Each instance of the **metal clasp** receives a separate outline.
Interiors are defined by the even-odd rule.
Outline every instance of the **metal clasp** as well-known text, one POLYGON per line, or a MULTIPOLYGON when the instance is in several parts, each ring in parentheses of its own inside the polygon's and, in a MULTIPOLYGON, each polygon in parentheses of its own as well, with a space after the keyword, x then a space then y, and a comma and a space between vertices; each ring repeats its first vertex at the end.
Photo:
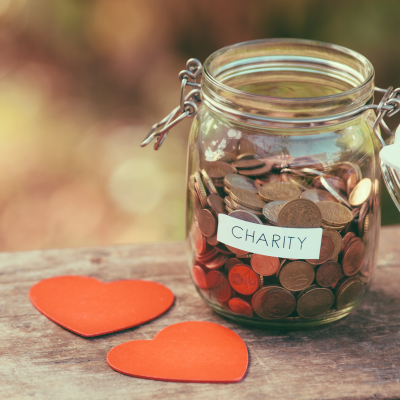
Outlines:
POLYGON ((201 85, 197 81, 198 77, 202 74, 202 65, 199 60, 192 58, 187 61, 187 70, 184 70, 179 73, 179 77, 181 84, 180 104, 169 114, 161 121, 153 125, 150 131, 141 144, 141 148, 147 145, 154 139, 156 139, 154 146, 155 151, 159 149, 166 138, 169 130, 187 117, 192 118, 197 114, 198 110, 197 104, 201 103, 200 92, 201 85), (186 94, 186 90, 187 86, 194 88, 190 92, 186 94))

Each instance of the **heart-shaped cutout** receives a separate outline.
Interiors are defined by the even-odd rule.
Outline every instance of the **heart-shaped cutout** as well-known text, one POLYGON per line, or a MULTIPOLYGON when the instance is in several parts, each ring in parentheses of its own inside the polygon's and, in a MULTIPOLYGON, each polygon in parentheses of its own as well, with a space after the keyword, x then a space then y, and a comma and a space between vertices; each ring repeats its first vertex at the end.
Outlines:
POLYGON ((160 331, 153 340, 141 340, 131 341, 114 347, 107 355, 107 361, 110 367, 119 372, 128 375, 143 378, 156 380, 186 382, 221 383, 237 382, 243 379, 247 370, 248 362, 248 354, 246 345, 238 335, 226 327, 211 322, 189 321, 175 324, 167 327, 160 331))
POLYGON ((173 303, 174 296, 170 289, 156 282, 137 280, 126 280, 104 283, 94 278, 85 276, 61 276, 43 280, 33 286, 30 291, 29 296, 32 303, 39 311, 52 321, 69 330, 82 336, 89 337, 101 335, 133 327, 155 319, 169 309, 173 303))

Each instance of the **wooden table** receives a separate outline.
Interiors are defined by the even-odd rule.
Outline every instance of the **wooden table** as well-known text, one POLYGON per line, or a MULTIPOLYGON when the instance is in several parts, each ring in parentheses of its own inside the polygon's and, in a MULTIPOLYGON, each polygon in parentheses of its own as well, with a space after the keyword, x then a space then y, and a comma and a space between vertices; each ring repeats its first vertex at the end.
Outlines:
POLYGON ((145 399, 149 398, 198 399, 372 399, 400 398, 400 227, 389 227, 382 229, 378 267, 371 290, 361 307, 345 319, 332 325, 307 331, 282 331, 250 329, 221 318, 206 307, 192 286, 187 269, 184 243, 177 243, 55 250, 0 254, 0 399, 145 399), (187 384, 155 381, 133 378, 118 373, 109 368, 106 362, 106 354, 114 346, 135 339, 152 339, 162 328, 175 323, 189 320, 203 320, 216 322, 232 329, 240 335, 248 346, 250 362, 246 377, 242 382, 234 384, 187 384), (33 308, 28 299, 29 288, 41 279, 64 274, 88 275, 107 281, 122 279, 142 279, 153 280, 167 285, 176 295, 176 303, 164 316, 142 326, 97 338, 85 339, 69 332, 50 321, 33 308))

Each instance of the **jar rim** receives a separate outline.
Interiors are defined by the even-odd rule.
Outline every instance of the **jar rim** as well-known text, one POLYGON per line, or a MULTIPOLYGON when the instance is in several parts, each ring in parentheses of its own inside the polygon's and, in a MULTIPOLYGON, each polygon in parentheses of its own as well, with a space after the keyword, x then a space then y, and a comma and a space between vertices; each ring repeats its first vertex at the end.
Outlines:
POLYGON ((228 114, 237 114, 238 110, 247 115, 247 119, 251 119, 251 114, 258 120, 276 118, 283 120, 316 118, 332 116, 358 109, 371 101, 374 91, 374 69, 371 62, 364 56, 357 52, 338 45, 324 42, 301 39, 261 39, 244 42, 222 48, 211 54, 204 63, 202 89, 204 101, 213 108, 228 114), (256 68, 261 68, 263 62, 271 64, 275 63, 275 68, 293 66, 293 70, 302 68, 310 76, 314 73, 319 79, 325 75, 334 80, 350 87, 345 90, 340 90, 336 93, 321 96, 299 97, 276 97, 268 95, 251 93, 226 84, 224 80, 231 79, 235 68, 239 71, 236 75, 244 77, 247 73, 254 73, 256 68))

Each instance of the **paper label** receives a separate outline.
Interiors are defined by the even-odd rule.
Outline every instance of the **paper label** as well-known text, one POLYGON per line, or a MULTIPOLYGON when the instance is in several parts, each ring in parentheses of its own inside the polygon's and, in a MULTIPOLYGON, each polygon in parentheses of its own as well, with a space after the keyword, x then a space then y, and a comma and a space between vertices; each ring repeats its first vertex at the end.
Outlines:
POLYGON ((220 213, 218 216, 219 221, 218 225, 217 240, 225 244, 239 249, 258 254, 283 258, 304 259, 318 259, 320 256, 320 251, 323 228, 286 228, 256 224, 240 220, 220 213))

